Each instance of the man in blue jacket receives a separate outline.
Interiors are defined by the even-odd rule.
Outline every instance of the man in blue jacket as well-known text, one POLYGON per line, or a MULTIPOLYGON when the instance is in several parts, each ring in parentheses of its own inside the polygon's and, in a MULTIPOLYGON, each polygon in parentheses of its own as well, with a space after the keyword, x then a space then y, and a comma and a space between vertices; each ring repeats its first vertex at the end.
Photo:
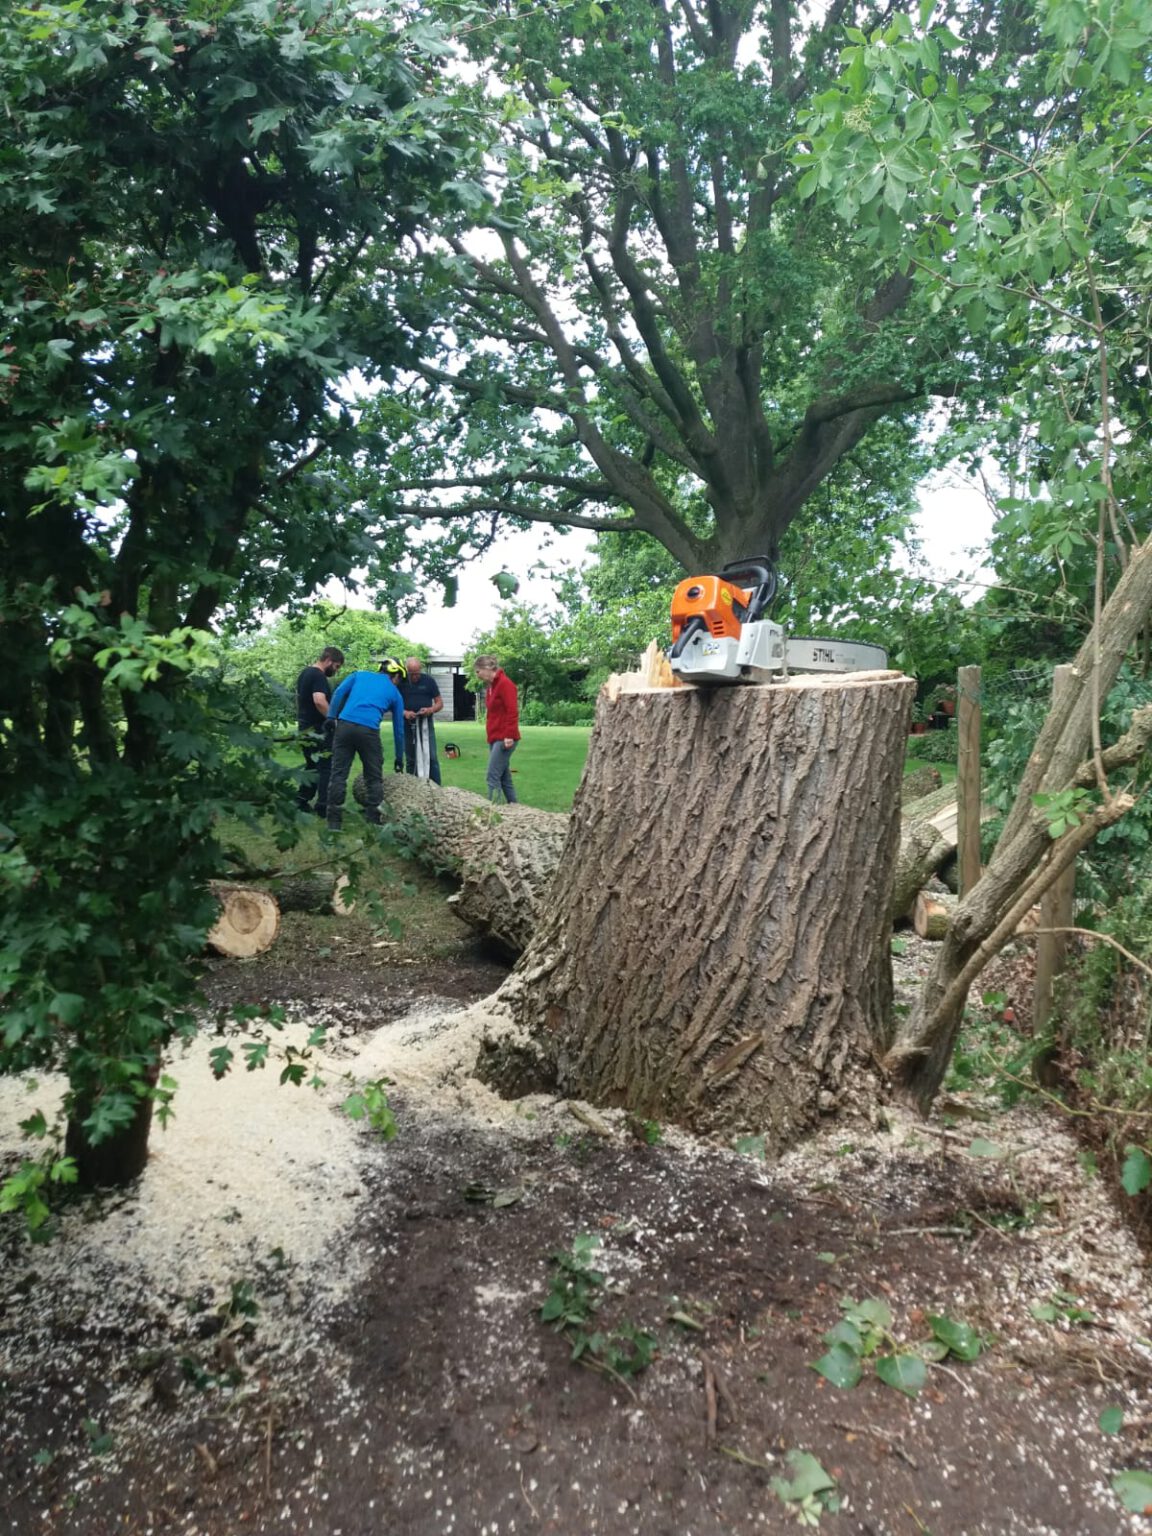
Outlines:
POLYGON ((386 657, 381 661, 378 672, 357 671, 342 682, 332 697, 329 718, 335 721, 331 769, 327 805, 327 824, 330 830, 341 830, 348 775, 354 756, 358 756, 362 765, 366 790, 365 816, 370 823, 379 823, 383 789, 383 752, 380 732, 384 716, 391 712, 396 772, 404 772, 404 703, 395 683, 406 674, 404 667, 398 660, 386 657))

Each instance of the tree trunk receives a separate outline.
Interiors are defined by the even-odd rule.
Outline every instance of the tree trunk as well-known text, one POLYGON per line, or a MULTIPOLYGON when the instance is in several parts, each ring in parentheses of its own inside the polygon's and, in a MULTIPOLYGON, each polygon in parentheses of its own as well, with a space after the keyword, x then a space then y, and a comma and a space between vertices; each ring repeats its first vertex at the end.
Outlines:
MULTIPOLYGON (((89 1141, 82 1124, 91 1114, 94 1102, 90 1097, 79 1096, 67 1121, 65 1133, 65 1155, 75 1159, 79 1186, 84 1189, 123 1187, 140 1175, 147 1164, 149 1135, 153 1114, 153 1099, 149 1093, 139 1100, 133 1120, 126 1126, 94 1145, 89 1141)), ((148 1085, 153 1088, 160 1074, 158 1065, 148 1076, 148 1085)))
POLYGON ((272 893, 281 913, 298 912, 347 916, 355 909, 355 901, 345 895, 349 877, 328 871, 318 870, 307 874, 285 875, 274 881, 272 893))
MULTIPOLYGON (((523 951, 533 930, 568 831, 569 816, 517 804, 494 806, 477 794, 406 775, 385 776, 385 798, 380 812, 385 822, 397 829, 416 857, 436 870, 448 870, 460 877, 461 889, 452 899, 455 912, 514 960, 523 951)), ((357 780, 354 789, 358 799, 362 781, 357 780)))
POLYGON ((269 893, 245 885, 212 880, 208 884, 220 907, 217 920, 206 936, 206 943, 219 954, 233 958, 248 958, 264 952, 272 945, 279 931, 280 915, 277 901, 269 893))
POLYGON ((550 897, 525 955, 499 994, 524 1037, 549 1061, 559 1091, 710 1131, 742 1129, 763 1134, 769 1151, 785 1147, 864 1083, 875 1091, 875 1060, 891 1043, 888 899, 899 835, 899 793, 912 681, 892 674, 793 680, 783 685, 651 691, 601 698, 585 774, 550 897))

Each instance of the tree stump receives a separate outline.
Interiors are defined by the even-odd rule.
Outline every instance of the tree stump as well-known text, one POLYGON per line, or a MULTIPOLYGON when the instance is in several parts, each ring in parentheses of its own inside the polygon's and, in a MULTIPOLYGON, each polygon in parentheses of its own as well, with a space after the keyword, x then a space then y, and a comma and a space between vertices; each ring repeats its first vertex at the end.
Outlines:
POLYGON ((875 1091, 875 1060, 892 1041, 889 897, 900 827, 899 791, 912 682, 897 673, 802 679, 779 685, 627 692, 600 701, 590 752, 560 864, 531 943, 500 995, 520 1033, 549 1063, 560 1092, 704 1130, 745 1130, 763 1134, 771 1151, 788 1145, 859 1086, 875 1091))

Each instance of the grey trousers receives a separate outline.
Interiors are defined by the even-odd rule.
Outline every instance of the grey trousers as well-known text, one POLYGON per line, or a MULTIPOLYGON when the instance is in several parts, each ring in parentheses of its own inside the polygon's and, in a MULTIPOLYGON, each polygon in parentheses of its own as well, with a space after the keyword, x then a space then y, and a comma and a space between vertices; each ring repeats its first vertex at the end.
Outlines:
POLYGON ((517 803, 517 798, 509 767, 511 756, 515 749, 515 744, 510 748, 505 748, 503 740, 498 740, 490 744, 490 752, 486 775, 489 799, 493 801, 498 801, 501 795, 509 803, 517 803))

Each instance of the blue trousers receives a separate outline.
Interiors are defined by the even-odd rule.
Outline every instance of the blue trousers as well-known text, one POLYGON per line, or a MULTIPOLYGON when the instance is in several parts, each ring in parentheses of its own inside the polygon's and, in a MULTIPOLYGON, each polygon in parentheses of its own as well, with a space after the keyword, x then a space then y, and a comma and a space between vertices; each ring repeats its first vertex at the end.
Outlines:
POLYGON ((490 752, 486 776, 489 799, 497 802, 501 795, 509 803, 517 803, 517 797, 510 773, 510 758, 516 747, 506 748, 502 740, 498 740, 490 744, 490 752))

